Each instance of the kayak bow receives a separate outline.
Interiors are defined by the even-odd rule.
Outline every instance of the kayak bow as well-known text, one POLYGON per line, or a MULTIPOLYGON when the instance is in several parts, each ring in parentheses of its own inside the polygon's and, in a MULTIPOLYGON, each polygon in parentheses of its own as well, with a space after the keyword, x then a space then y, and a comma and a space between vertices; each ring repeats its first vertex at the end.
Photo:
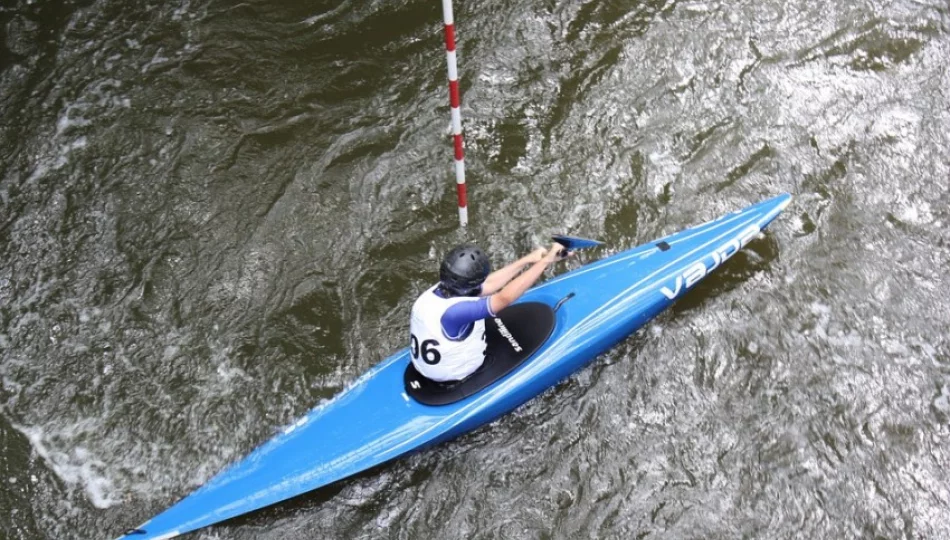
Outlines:
POLYGON ((553 332, 530 358, 484 389, 457 402, 439 406, 424 405, 411 398, 404 388, 404 374, 409 361, 408 349, 403 349, 375 366, 333 399, 312 409, 308 414, 170 508, 121 537, 128 540, 167 539, 247 513, 327 485, 419 449, 450 439, 504 415, 568 376, 645 324, 753 239, 788 206, 791 196, 783 194, 670 236, 610 256, 544 282, 525 293, 517 303, 534 302, 555 307, 553 332))

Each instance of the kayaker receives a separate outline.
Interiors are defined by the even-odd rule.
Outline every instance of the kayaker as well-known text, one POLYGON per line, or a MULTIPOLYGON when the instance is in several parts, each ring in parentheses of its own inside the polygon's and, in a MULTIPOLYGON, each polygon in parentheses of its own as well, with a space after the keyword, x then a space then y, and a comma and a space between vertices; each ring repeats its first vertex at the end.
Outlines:
POLYGON ((537 281, 548 266, 567 255, 564 246, 556 242, 547 250, 540 248, 493 273, 488 256, 478 246, 462 245, 453 248, 440 264, 440 282, 423 293, 415 302, 411 311, 410 334, 410 348, 412 364, 420 374, 434 381, 445 382, 461 380, 476 371, 485 360, 485 319, 491 317, 515 301, 537 281))

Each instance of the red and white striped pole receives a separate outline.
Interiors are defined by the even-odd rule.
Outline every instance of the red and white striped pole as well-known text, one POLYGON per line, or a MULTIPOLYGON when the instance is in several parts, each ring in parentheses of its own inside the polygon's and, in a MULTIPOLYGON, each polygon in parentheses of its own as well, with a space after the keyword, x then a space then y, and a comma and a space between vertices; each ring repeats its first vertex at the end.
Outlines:
POLYGON ((442 0, 445 32, 451 113, 451 123, 454 142, 454 154, 460 225, 464 227, 468 222, 466 185, 465 180, 464 151, 462 133, 458 76, 456 53, 454 20, 453 15, 452 0, 442 0))

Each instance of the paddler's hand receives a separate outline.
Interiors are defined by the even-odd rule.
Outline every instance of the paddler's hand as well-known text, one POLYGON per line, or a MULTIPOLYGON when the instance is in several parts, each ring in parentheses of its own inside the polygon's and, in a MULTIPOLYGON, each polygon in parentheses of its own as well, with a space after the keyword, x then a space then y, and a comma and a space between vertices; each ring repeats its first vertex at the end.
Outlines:
POLYGON ((541 261, 544 257, 547 251, 543 248, 538 248, 532 252, 525 257, 526 264, 534 264, 541 261))
POLYGON ((545 255, 544 260, 549 264, 559 261, 573 255, 573 252, 569 251, 561 244, 555 241, 545 255))

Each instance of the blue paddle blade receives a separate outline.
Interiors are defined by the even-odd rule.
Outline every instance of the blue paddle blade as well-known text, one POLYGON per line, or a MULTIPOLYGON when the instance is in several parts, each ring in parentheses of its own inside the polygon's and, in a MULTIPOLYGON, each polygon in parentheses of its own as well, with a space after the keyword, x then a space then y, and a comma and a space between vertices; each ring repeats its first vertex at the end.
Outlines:
POLYGON ((569 250, 571 251, 581 249, 595 247, 603 244, 604 243, 596 240, 583 238, 566 236, 564 235, 553 235, 552 240, 559 243, 569 250))

